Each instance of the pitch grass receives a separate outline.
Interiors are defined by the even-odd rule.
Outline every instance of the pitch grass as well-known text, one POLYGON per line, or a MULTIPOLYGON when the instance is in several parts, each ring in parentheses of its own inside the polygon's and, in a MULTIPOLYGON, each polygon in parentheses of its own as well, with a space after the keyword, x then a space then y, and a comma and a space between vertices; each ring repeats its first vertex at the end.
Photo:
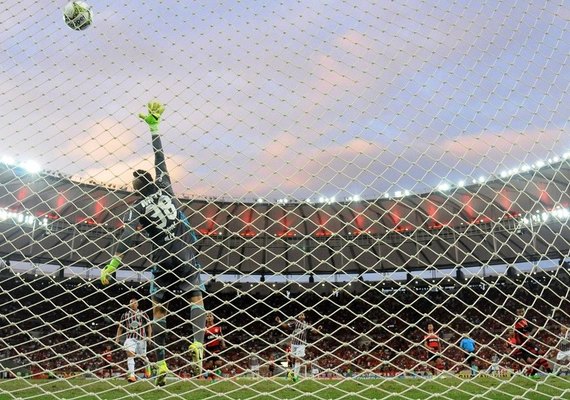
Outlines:
POLYGON ((552 376, 536 380, 518 376, 510 379, 504 378, 480 377, 473 379, 464 379, 453 377, 426 379, 399 379, 341 380, 337 381, 306 379, 294 384, 281 378, 269 379, 249 379, 245 378, 210 382, 201 380, 169 381, 165 387, 158 388, 148 381, 142 381, 132 384, 119 379, 103 380, 89 380, 76 378, 53 380, 33 380, 17 379, 0 381, 0 400, 17 399, 57 400, 62 399, 87 400, 142 399, 147 400, 170 399, 200 400, 211 399, 241 400, 252 399, 260 400, 297 399, 317 400, 326 399, 373 399, 380 400, 439 399, 460 400, 484 399, 495 400, 522 399, 541 400, 570 399, 570 379, 552 376))

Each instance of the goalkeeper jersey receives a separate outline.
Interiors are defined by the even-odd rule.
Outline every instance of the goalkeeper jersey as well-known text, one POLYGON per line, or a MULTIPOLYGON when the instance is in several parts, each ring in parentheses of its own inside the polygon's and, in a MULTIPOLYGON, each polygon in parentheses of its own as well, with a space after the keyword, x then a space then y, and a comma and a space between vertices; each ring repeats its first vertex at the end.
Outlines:
POLYGON ((151 187, 145 192, 143 197, 130 208, 123 218, 125 229, 121 238, 117 251, 122 253, 127 249, 137 228, 140 224, 152 243, 153 249, 151 257, 154 262, 159 264, 172 257, 176 257, 181 262, 191 262, 197 265, 196 257, 192 245, 197 239, 182 210, 182 203, 175 197, 167 169, 159 135, 154 135, 152 141, 155 157, 156 178, 151 187))

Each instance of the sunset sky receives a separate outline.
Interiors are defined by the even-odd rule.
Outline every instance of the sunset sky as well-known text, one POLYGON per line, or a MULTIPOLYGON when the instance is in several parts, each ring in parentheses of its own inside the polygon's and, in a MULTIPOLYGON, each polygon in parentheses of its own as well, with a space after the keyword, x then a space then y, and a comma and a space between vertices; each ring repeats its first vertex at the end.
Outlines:
POLYGON ((562 155, 569 151, 570 5, 557 1, 315 1, 190 1, 134 2, 89 0, 94 12, 94 24, 80 33, 65 26, 62 16, 64 1, 5 0, 0 19, 0 94, 2 137, 0 155, 39 162, 43 168, 103 182, 122 184, 130 180, 130 170, 153 165, 149 133, 137 116, 152 98, 167 104, 161 131, 178 193, 235 198, 297 198, 358 195, 372 199, 397 190, 425 192, 445 181, 453 183, 499 174, 504 170, 562 155))

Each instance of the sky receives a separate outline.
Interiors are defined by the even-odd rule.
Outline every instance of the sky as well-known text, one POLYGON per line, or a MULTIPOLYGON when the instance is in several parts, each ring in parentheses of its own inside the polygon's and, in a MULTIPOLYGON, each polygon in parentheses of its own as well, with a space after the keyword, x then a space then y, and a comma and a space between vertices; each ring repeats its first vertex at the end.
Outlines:
POLYGON ((0 156, 37 161, 45 170, 56 170, 75 177, 122 185, 130 181, 132 169, 153 167, 149 133, 137 116, 153 98, 167 105, 160 131, 177 193, 229 199, 347 197, 376 198, 399 189, 422 194, 442 183, 499 175, 501 171, 568 153, 569 107, 570 4, 563 1, 264 1, 200 1, 166 0, 159 2, 89 1, 94 13, 94 24, 84 31, 73 31, 63 23, 62 10, 66 1, 4 0, 0 21, 0 123, 3 129, 0 156))

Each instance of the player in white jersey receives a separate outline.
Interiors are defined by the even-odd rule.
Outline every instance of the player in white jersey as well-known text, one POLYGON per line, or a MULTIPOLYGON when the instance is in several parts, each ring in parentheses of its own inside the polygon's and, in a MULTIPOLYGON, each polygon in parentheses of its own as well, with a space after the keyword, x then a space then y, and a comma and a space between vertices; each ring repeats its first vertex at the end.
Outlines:
POLYGON ((116 338, 116 342, 120 344, 121 335, 125 332, 126 338, 123 346, 127 356, 127 380, 130 382, 136 382, 135 367, 135 357, 138 356, 145 362, 145 377, 150 379, 150 364, 147 355, 147 342, 151 341, 152 331, 150 321, 146 314, 138 309, 138 299, 132 298, 129 303, 129 310, 122 315, 117 331, 116 338))
POLYGON ((305 352, 307 343, 307 339, 309 332, 320 333, 322 327, 320 326, 316 329, 306 322, 305 315, 302 311, 297 317, 288 321, 282 322, 278 316, 275 320, 282 329, 292 329, 290 344, 291 348, 290 353, 294 363, 293 370, 288 370, 287 378, 295 382, 299 380, 299 373, 305 356, 305 352))
POLYGON ((569 371, 568 364, 570 360, 570 331, 567 326, 561 326, 560 337, 559 335, 557 347, 558 351, 556 357, 556 361, 554 369, 554 373, 558 376, 563 368, 569 371))

